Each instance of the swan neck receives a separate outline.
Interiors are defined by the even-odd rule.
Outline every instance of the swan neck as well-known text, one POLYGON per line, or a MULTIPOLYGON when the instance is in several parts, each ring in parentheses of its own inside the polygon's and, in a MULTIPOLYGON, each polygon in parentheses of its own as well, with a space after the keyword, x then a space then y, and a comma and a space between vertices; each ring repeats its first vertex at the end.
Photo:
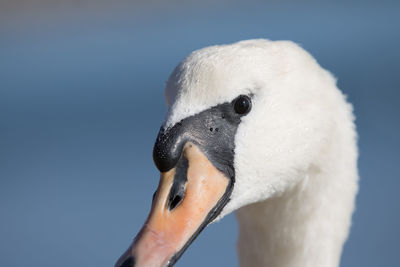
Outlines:
POLYGON ((356 179, 356 173, 342 172, 337 168, 333 168, 328 172, 323 172, 315 167, 311 167, 309 171, 299 184, 290 191, 280 196, 257 203, 246 206, 238 210, 236 214, 238 219, 240 232, 239 234, 238 247, 240 266, 289 267, 335 267, 339 266, 342 247, 348 235, 354 204, 354 197, 357 190, 356 179))

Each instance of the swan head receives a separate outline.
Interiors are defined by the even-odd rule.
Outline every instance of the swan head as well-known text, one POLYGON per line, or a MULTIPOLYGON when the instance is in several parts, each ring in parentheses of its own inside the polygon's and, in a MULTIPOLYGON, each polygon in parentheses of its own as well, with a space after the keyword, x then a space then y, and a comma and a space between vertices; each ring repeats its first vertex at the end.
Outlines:
POLYGON ((336 87, 335 80, 330 73, 321 68, 311 55, 294 43, 287 41, 249 40, 228 45, 212 46, 193 52, 178 65, 168 79, 165 94, 168 110, 155 144, 153 155, 155 163, 161 174, 160 183, 155 195, 149 217, 132 244, 115 266, 172 266, 203 228, 210 223, 243 206, 285 193, 301 181, 309 168, 325 160, 324 150, 329 140, 335 112, 341 112, 336 100, 343 97, 336 87))

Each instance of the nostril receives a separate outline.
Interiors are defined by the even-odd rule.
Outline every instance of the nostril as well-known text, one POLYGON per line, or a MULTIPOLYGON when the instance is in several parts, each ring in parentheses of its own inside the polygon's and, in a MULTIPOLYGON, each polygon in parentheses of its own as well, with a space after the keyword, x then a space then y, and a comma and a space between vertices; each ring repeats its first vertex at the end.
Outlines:
POLYGON ((131 256, 125 260, 119 267, 134 267, 135 265, 135 258, 132 256, 131 256))
POLYGON ((185 195, 186 188, 185 187, 187 181, 187 177, 188 165, 189 165, 188 160, 184 155, 180 160, 177 165, 173 183, 171 187, 168 202, 168 207, 170 211, 171 211, 179 205, 182 201, 185 195))
POLYGON ((170 200, 169 203, 169 209, 172 210, 180 203, 183 198, 183 196, 182 196, 178 194, 178 195, 173 196, 170 200))

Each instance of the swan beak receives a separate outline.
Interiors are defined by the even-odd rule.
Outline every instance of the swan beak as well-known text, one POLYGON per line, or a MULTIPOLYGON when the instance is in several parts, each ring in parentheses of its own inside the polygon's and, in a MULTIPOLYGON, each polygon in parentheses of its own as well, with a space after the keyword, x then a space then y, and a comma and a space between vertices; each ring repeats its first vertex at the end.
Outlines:
POLYGON ((188 142, 184 147, 182 157, 174 168, 161 174, 159 185, 153 200, 151 211, 144 225, 132 244, 116 263, 115 267, 172 267, 194 239, 218 214, 226 203, 228 198, 226 193, 230 184, 228 178, 213 165, 197 146, 188 142))

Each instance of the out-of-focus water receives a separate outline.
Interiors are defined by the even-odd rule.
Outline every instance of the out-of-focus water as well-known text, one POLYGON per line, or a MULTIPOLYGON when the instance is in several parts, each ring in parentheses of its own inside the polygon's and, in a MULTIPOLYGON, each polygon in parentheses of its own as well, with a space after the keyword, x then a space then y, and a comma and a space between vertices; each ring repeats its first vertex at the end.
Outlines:
MULTIPOLYGON (((283 4, 239 3, 220 5, 173 7, 137 10, 134 5, 119 9, 103 10, 101 14, 78 10, 69 10, 55 15, 46 13, 32 21, 19 20, 0 27, 0 266, 111 266, 128 245, 144 221, 149 210, 152 195, 158 182, 158 174, 151 157, 153 144, 164 115, 163 89, 165 81, 175 65, 191 51, 205 46, 252 38, 289 39, 299 43, 316 57, 321 65, 333 72, 338 78, 338 84, 354 105, 359 134, 361 187, 351 235, 345 247, 341 266, 399 266, 398 251, 400 240, 399 186, 399 135, 400 33, 400 4, 396 2, 344 2, 336 5, 331 1, 303 4, 287 2, 283 4)), ((235 247, 237 228, 233 215, 207 228, 182 257, 176 266, 237 266, 235 247)))

